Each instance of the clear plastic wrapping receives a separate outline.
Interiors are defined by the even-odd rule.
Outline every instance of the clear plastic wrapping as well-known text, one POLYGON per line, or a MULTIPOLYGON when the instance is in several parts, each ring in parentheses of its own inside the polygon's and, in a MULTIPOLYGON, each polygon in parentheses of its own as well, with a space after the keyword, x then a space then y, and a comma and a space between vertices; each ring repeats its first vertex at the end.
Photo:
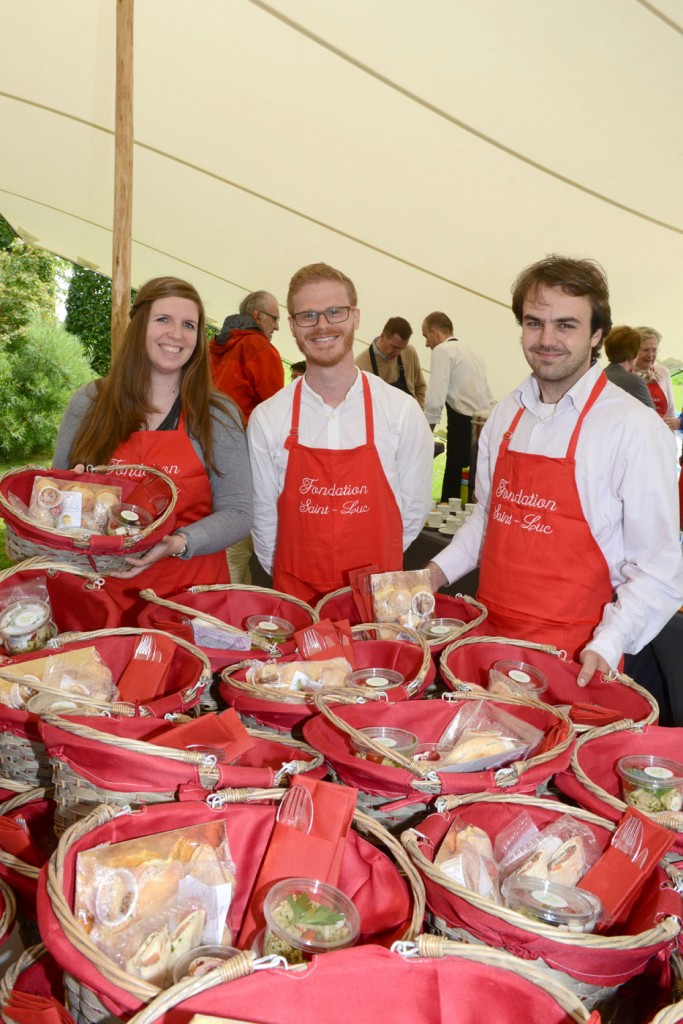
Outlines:
POLYGON ((352 670, 350 663, 344 658, 334 658, 329 660, 280 662, 252 662, 246 674, 247 682, 268 688, 298 692, 316 692, 326 689, 330 690, 345 687, 347 678, 352 670))
POLYGON ((98 484, 36 476, 34 480, 29 507, 29 515, 38 525, 69 531, 84 531, 92 533, 107 533, 110 509, 120 503, 122 490, 118 486, 98 484))
MULTIPOLYGON (((370 577, 374 621, 378 623, 386 623, 418 629, 426 619, 432 615, 435 607, 435 600, 432 589, 430 575, 428 569, 374 574, 370 577)), ((393 632, 385 631, 386 637, 390 638, 394 636, 393 632)))
POLYGON ((235 870, 223 821, 213 821, 100 847, 78 853, 76 867, 75 917, 99 950, 132 975, 164 988, 172 982, 174 966, 188 951, 206 943, 229 944, 231 935, 227 920, 235 889, 235 870))
POLYGON ((513 761, 528 757, 544 736, 541 730, 503 710, 490 702, 476 701, 464 704, 455 715, 441 736, 438 744, 443 756, 438 766, 438 771, 479 771, 500 767, 513 761))

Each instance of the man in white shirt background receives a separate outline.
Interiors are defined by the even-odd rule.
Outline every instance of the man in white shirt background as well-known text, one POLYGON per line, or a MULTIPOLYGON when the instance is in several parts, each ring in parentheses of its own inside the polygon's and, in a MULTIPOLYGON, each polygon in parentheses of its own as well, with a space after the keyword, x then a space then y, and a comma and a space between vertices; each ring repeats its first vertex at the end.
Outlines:
POLYGON ((612 323, 605 273, 592 261, 550 256, 520 273, 513 290, 512 310, 522 329, 522 349, 533 373, 496 405, 481 434, 477 466, 477 507, 450 544, 429 565, 435 590, 481 565, 479 596, 489 611, 487 633, 552 644, 583 664, 576 682, 585 686, 596 670, 605 674, 618 666, 623 653, 634 654, 658 634, 683 602, 683 556, 679 545, 675 442, 669 429, 641 403, 608 381, 596 358, 612 323))
POLYGON ((274 587, 311 603, 347 582, 347 571, 375 563, 381 571, 402 569, 404 551, 421 531, 431 500, 433 438, 421 410, 413 398, 375 376, 361 372, 354 364, 352 345, 360 320, 355 285, 346 275, 322 262, 301 268, 291 279, 287 301, 290 329, 306 361, 305 375, 254 409, 247 428, 254 486, 254 514, 253 535, 256 554, 265 571, 272 574, 274 587))
POLYGON ((445 403, 447 414, 447 439, 446 460, 441 499, 442 503, 461 494, 462 469, 470 464, 471 429, 473 413, 492 407, 493 399, 486 377, 485 365, 480 356, 454 337, 452 320, 444 313, 436 310, 424 318, 422 332, 427 346, 431 351, 430 378, 424 405, 424 412, 432 431, 438 422, 445 403))

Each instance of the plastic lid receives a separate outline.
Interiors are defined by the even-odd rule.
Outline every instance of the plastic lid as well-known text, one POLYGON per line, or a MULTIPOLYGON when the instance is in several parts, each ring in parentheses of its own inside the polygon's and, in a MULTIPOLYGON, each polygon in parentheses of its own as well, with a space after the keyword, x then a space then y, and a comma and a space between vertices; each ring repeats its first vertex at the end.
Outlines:
POLYGON ((391 750, 395 750, 404 755, 411 753, 418 746, 418 737, 409 731, 397 728, 373 726, 359 729, 360 737, 352 739, 352 744, 355 749, 361 752, 366 752, 372 749, 364 743, 362 737, 366 736, 374 742, 391 750))
POLYGON ((50 617, 50 607, 44 602, 31 599, 17 601, 7 606, 0 618, 0 631, 10 637, 22 636, 32 633, 46 623, 50 617))
POLYGON ((153 523, 153 516, 144 508, 128 503, 120 503, 111 506, 110 513, 110 522, 118 523, 124 526, 145 528, 153 523))
POLYGON ((541 922, 555 926, 564 926, 575 931, 589 931, 596 925, 603 906, 597 896, 587 891, 536 878, 521 876, 510 876, 503 881, 502 892, 505 903, 509 908, 541 922))
POLYGON ((404 682, 404 678, 402 674, 394 670, 381 668, 363 668, 350 673, 346 680, 349 685, 366 686, 378 689, 389 689, 400 685, 404 682))
POLYGON ((617 773, 625 780, 640 787, 647 787, 660 788, 664 785, 674 786, 683 783, 683 764, 656 755, 643 754, 645 755, 627 755, 620 758, 616 766, 617 773))
POLYGON ((189 951, 180 958, 174 967, 173 974, 174 985, 186 977, 200 977, 218 967, 225 961, 239 954, 240 951, 236 948, 228 945, 215 945, 209 944, 199 946, 189 951))
POLYGON ((426 619, 419 627, 419 632, 431 639, 443 639, 447 636, 463 628, 465 624, 463 620, 452 618, 440 617, 426 619))
POLYGON ((492 669, 506 676, 514 686, 522 692, 527 691, 532 694, 539 694, 548 689, 548 681, 546 676, 538 669, 523 661, 507 660, 501 660, 494 662, 492 669))
POLYGON ((290 878, 278 882, 269 890, 264 903, 264 914, 269 930, 282 941, 298 949, 311 953, 320 952, 352 945, 357 939, 360 929, 360 916, 353 902, 339 889, 319 880, 303 878, 290 878))
POLYGON ((259 633, 265 636, 274 637, 282 637, 287 638, 293 635, 295 628, 293 624, 287 620, 273 615, 263 614, 255 614, 246 618, 245 622, 245 626, 248 631, 259 633))

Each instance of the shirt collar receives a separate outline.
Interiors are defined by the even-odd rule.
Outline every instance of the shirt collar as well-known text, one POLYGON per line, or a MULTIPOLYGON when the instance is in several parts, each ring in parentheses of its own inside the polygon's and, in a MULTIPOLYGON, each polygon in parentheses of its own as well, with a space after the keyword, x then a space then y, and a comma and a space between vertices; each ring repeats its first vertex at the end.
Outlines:
POLYGON ((376 343, 380 339, 378 337, 374 339, 371 346, 375 353, 377 355, 383 360, 388 361, 391 357, 386 356, 378 347, 376 343))
MULTIPOLYGON (((353 383, 347 392, 345 397, 338 407, 337 405, 334 409, 339 409, 354 395, 362 388, 361 379, 361 372, 356 366, 356 377, 353 383)), ((309 386, 304 375, 302 379, 302 387, 310 397, 320 405, 326 408, 330 408, 321 396, 309 386)))
MULTIPOLYGON (((566 393, 554 407, 557 411, 571 405, 580 413, 587 401, 598 378, 603 371, 600 364, 596 362, 566 393)), ((530 374, 519 386, 514 393, 519 403, 539 418, 545 418, 543 414, 547 411, 547 404, 541 401, 539 385, 534 376, 530 374)))

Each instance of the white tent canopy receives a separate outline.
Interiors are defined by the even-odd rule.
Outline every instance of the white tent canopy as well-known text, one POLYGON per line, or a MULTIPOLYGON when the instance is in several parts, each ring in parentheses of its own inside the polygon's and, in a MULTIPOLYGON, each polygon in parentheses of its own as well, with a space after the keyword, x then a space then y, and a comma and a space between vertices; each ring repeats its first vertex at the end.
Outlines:
MULTIPOLYGON (((302 264, 323 259, 345 270, 358 286, 361 321, 358 344, 372 340, 391 314, 408 318, 425 368, 429 363, 419 327, 426 312, 442 308, 452 316, 458 336, 483 352, 494 394, 500 396, 526 373, 509 304, 511 282, 522 267, 551 251, 597 258, 608 271, 615 323, 652 324, 663 334, 662 357, 681 354, 679 299, 683 249, 683 11, 679 0, 239 0, 137 0, 135 8, 135 108, 133 285, 164 272, 192 279, 205 299, 210 317, 220 323, 248 291, 266 287, 284 304, 289 276, 302 264)), ((113 189, 115 34, 115 0, 4 0, 2 11, 0 211, 28 240, 110 274, 113 189)), ((285 320, 275 339, 287 359, 298 355, 285 320)))

